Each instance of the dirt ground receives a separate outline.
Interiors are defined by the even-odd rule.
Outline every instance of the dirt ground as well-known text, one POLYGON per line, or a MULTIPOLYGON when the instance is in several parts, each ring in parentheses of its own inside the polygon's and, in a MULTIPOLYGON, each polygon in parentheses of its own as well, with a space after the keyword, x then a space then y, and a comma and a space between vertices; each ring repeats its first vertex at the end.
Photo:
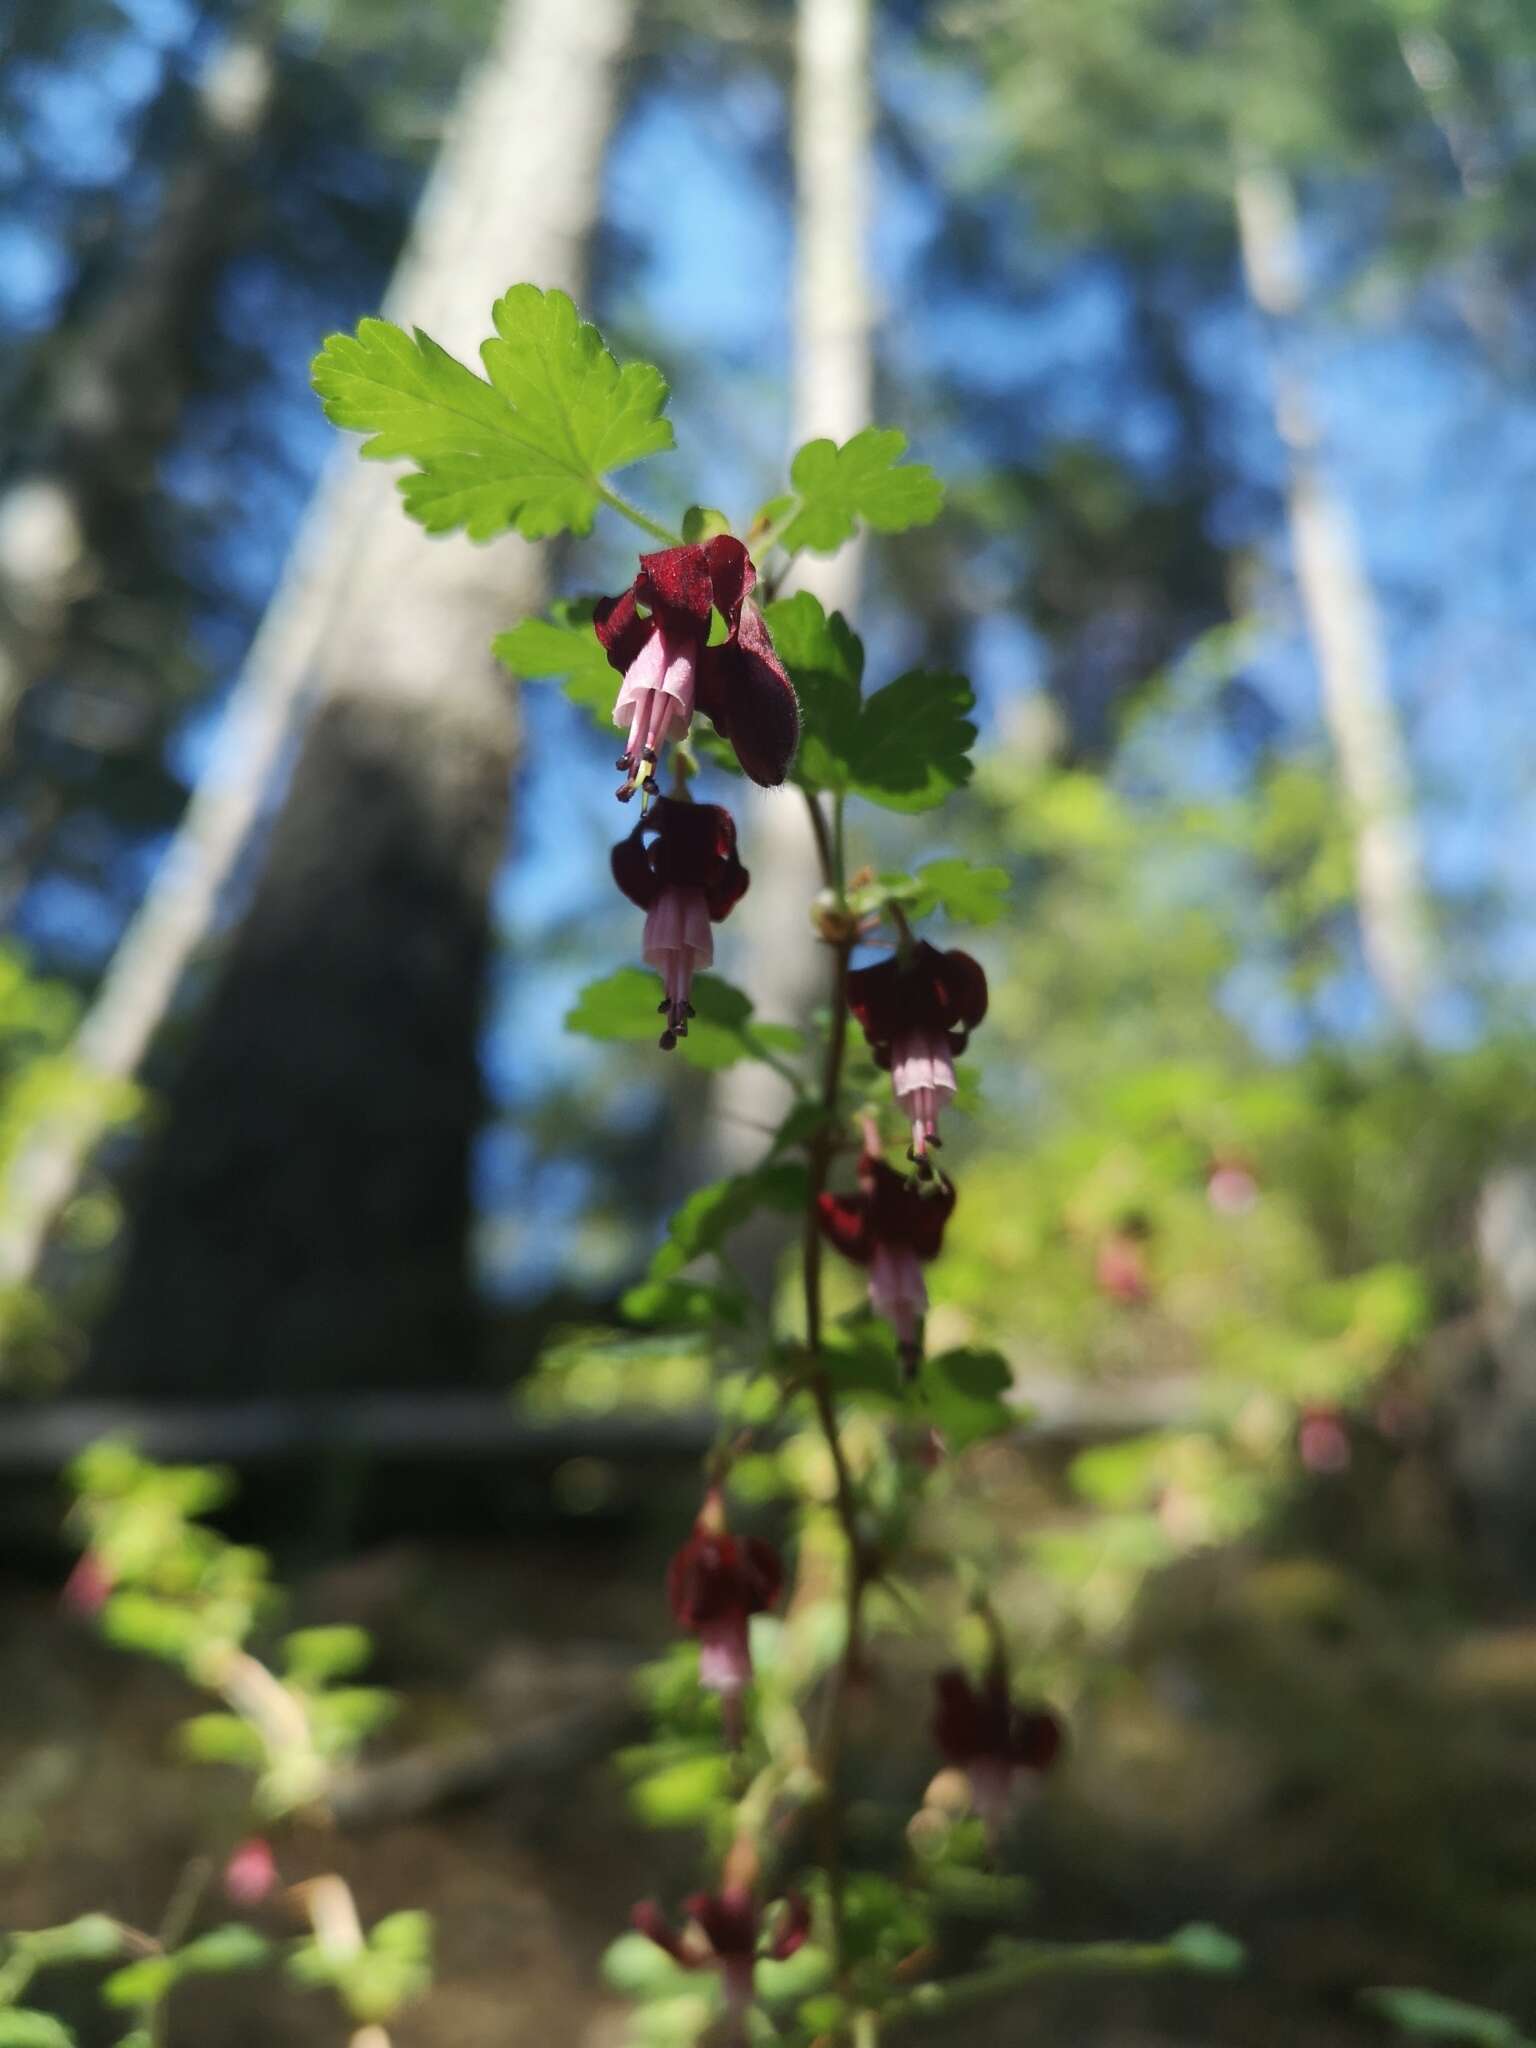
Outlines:
MULTIPOLYGON (((967 2022, 946 2038, 976 2044, 1073 2042, 1085 2048, 1354 2047, 1388 2038, 1354 2003, 1361 1985, 1409 1982, 1529 2013, 1536 2001, 1536 1605, 1377 1586, 1370 1576, 1279 1537, 1243 1552, 1199 1556, 1149 1589, 1119 1660, 1034 1820, 1026 1856, 1041 1881, 1031 1932, 1052 1936, 1160 1936, 1191 1920, 1214 1920, 1250 1944, 1251 1968, 1241 1979, 1079 1984, 967 2022)), ((396 2048, 618 2048, 623 2011, 601 1986, 597 1960, 638 1896, 681 1891, 695 1878, 686 1837, 646 1834, 631 1818, 606 1753, 627 1727, 627 1670, 669 1634, 659 1580, 666 1547, 644 1534, 606 1543, 556 1534, 513 1543, 391 1542, 300 1580, 295 1620, 360 1620, 378 1639, 377 1677, 406 1701, 382 1754, 482 1759, 457 1801, 332 1835, 289 1833, 278 1845, 286 1879, 339 1867, 368 1920, 402 1906, 426 1906, 437 1920, 438 1986, 393 2029, 396 2048)), ((37 1581, 0 1586, 0 1926, 38 1927, 96 1907, 153 1928, 188 1860, 214 1837, 240 1833, 242 1779, 174 1760, 171 1731, 193 1704, 176 1675, 107 1649, 37 1581)), ((265 1974, 177 1994, 169 2048, 337 2048, 343 2030, 329 2001, 265 1974)), ((922 1739, 903 1688, 874 1689, 865 1736, 889 1775, 922 1739)), ((92 2048, 118 2038, 124 2021, 104 2022, 87 1979, 49 1979, 49 2001, 92 2048)))

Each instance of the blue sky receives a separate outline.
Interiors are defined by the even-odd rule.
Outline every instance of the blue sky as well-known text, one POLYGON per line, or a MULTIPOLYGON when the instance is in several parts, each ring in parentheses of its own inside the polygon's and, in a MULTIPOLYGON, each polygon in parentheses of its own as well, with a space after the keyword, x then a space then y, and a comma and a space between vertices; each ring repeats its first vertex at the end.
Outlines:
MULTIPOLYGON (((1414 748, 1432 876, 1448 894, 1494 887, 1508 904, 1479 972, 1516 981, 1536 974, 1536 927, 1524 882, 1536 859, 1536 735, 1528 677, 1536 604, 1523 512, 1536 482, 1536 403, 1488 369, 1441 304, 1379 296, 1366 317, 1314 325, 1301 352, 1326 422, 1329 470, 1357 515, 1383 607, 1395 692, 1414 748)), ((665 83, 640 101, 622 127, 605 178, 606 224, 639 259, 591 294, 597 317, 650 339, 674 383, 678 454, 635 479, 635 495, 668 510, 694 497, 742 514, 774 486, 787 449, 791 227, 781 186, 759 168, 783 149, 785 106, 774 81, 742 72, 713 94, 665 83)), ((1166 449, 1166 420, 1122 376, 1130 309, 1107 267, 1035 246, 1022 212, 1011 229, 1052 290, 1025 305, 1004 286, 938 294, 917 289, 918 268, 944 214, 934 186, 882 155, 872 250, 892 422, 912 430, 919 455, 961 470, 987 456, 920 397, 944 376, 1001 400, 1029 391, 1032 430, 1093 438, 1153 473, 1166 449)), ((534 1254, 494 1217, 529 1200, 515 1111, 556 1076, 580 1085, 607 1056, 561 1034, 560 1015, 600 959, 536 960, 575 924, 618 961, 633 955, 635 919, 607 882, 607 848, 615 834, 608 747, 550 690, 527 692, 529 746, 497 908, 508 951, 485 1047, 487 1070, 508 1116, 484 1147, 491 1278, 518 1283, 534 1254)), ((176 760, 191 775, 207 761, 250 624, 275 580, 305 494, 333 440, 307 390, 306 362, 319 333, 366 308, 323 304, 256 259, 230 276, 220 318, 234 332, 262 322, 278 339, 268 376, 250 395, 274 459, 248 474, 239 507, 210 541, 226 603, 199 622, 218 685, 175 738, 176 760)), ((132 0, 133 33, 107 38, 54 73, 38 66, 28 139, 66 184, 107 185, 125 172, 135 116, 192 16, 182 0, 132 0)), ((1265 403, 1266 367, 1257 327, 1228 308, 1202 322, 1196 358, 1245 473, 1274 484, 1282 471, 1265 403)), ((1265 567, 1265 637, 1252 671, 1301 749, 1319 742, 1316 684, 1298 617, 1281 531, 1253 536, 1265 567)), ((977 101, 958 72, 935 74, 898 44, 882 59, 881 88, 920 140, 926 161, 959 170, 975 146, 977 101)), ((0 216, 0 318, 13 332, 46 325, 69 279, 52 221, 14 207, 0 216)), ((46 884, 26 906, 30 933, 77 959, 102 958, 158 852, 147 847, 126 866, 108 901, 75 884, 46 884)), ((969 647, 984 713, 1039 678, 1040 645, 1024 619, 1002 612, 976 620, 969 647)), ((224 421, 194 408, 164 474, 185 504, 216 503, 227 482, 224 421)), ((1194 789, 1230 783, 1239 766, 1218 732, 1182 721, 1176 700, 1146 743, 1194 789)), ((570 588, 618 588, 632 572, 634 537, 615 522, 571 554, 570 588)), ((867 621, 874 677, 911 664, 904 616, 876 602, 867 621)), ((579 1170, 547 1167, 537 1195, 543 1216, 577 1217, 585 1190, 579 1170)), ((1360 980, 1335 992, 1338 1027, 1366 1031, 1380 1019, 1360 980)), ((1270 1021, 1262 979, 1233 995, 1261 1035, 1270 1021)), ((1458 1006, 1445 1029, 1464 1032, 1468 1013, 1458 1006)))

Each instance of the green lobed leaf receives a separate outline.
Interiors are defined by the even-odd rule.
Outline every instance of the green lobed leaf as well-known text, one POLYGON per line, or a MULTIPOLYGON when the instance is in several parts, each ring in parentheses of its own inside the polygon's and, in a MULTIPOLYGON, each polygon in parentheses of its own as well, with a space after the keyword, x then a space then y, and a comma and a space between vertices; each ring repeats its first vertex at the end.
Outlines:
MULTIPOLYGON (((675 1052, 691 1066, 714 1072, 769 1052, 797 1052, 802 1045, 801 1035, 791 1027, 756 1022, 749 997, 718 977, 706 974, 696 977, 691 995, 697 1013, 686 1036, 679 1038, 675 1052)), ((567 1029, 595 1039, 613 1042, 656 1042, 662 1029, 658 1019, 658 978, 648 970, 625 968, 584 988, 565 1020, 567 1029)))
MULTIPOLYGON (((933 808, 972 777, 969 751, 977 736, 968 715, 975 703, 966 679, 946 672, 909 671, 866 699, 862 698, 863 646, 839 613, 828 616, 812 593, 801 592, 766 606, 765 617, 800 700, 803 730, 793 778, 807 789, 857 793, 884 807, 909 814, 933 808)), ((915 891, 928 909, 954 898, 954 915, 982 922, 998 915, 997 895, 1008 879, 1000 869, 972 869, 969 863, 953 860, 929 863, 915 891), (980 919, 968 915, 979 904, 980 919)))
POLYGON ((972 778, 969 753, 978 731, 967 715, 976 701, 966 678, 949 672, 909 671, 865 700, 849 765, 849 789, 880 806, 903 813, 916 813, 935 808, 972 778))
POLYGON ((553 605, 548 618, 530 618, 493 638, 491 651, 499 661, 522 680, 560 680, 564 696, 591 715, 602 728, 609 729, 620 682, 592 628, 592 600, 574 598, 553 605))
POLYGON ((650 1277, 654 1280, 669 1279, 700 1254, 718 1248, 733 1231, 764 1207, 791 1214, 805 1206, 808 1173, 799 1162, 776 1162, 742 1175, 730 1177, 696 1190, 670 1220, 668 1237, 651 1261, 650 1277))
POLYGON ((869 427, 839 447, 829 439, 816 439, 799 448, 791 465, 791 479, 798 497, 798 508, 781 537, 785 548, 832 552, 852 538, 860 522, 880 532, 894 533, 931 522, 939 515, 944 487, 928 465, 900 461, 908 442, 900 430, 869 427))
POLYGON ((1359 1994, 1361 2004, 1413 2038, 1474 2044, 1474 2048, 1528 2048, 1525 2035, 1510 2017, 1429 1991, 1404 1987, 1374 1987, 1359 1994))
POLYGON ((419 329, 410 334, 382 319, 364 319, 354 335, 332 334, 312 365, 312 382, 333 425, 370 436, 361 453, 372 460, 407 459, 417 468, 400 483, 407 510, 432 533, 462 529, 477 540, 514 528, 530 539, 590 530, 605 475, 672 445, 672 428, 662 415, 668 394, 662 374, 648 363, 620 366, 565 293, 520 283, 492 308, 496 333, 480 350, 489 382, 455 359, 419 329))

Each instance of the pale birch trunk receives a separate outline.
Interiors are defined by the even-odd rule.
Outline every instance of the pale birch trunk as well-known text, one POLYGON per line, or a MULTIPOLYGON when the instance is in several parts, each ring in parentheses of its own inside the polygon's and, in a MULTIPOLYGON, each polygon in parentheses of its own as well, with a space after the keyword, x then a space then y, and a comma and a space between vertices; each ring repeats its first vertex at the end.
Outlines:
MULTIPOLYGON (((90 1071, 115 1079, 135 1074, 249 847, 287 755, 298 757, 253 893, 179 1076, 144 1184, 122 1289, 98 1349, 98 1374, 112 1382, 188 1391, 214 1378, 246 1388, 395 1381, 464 1371, 476 1328, 468 1266, 470 1148, 482 1107, 477 1044, 489 943, 489 890, 503 851, 517 726, 514 693, 487 653, 491 632, 539 603, 544 587, 538 552, 514 538, 480 550, 459 536, 431 542, 402 515, 389 467, 360 464, 352 442, 335 454, 232 700, 215 760, 81 1031, 77 1050, 90 1071)), ((473 360, 495 296, 520 279, 579 290, 633 0, 512 0, 456 111, 385 308, 473 360)), ((28 1277, 100 1131, 79 1120, 40 1134, 5 1193, 0 1284, 28 1277)))
MULTIPOLYGON (((1426 893, 1407 750, 1391 697, 1381 625, 1353 515, 1328 481, 1320 454, 1320 432, 1310 392, 1280 345, 1274 365, 1274 420, 1288 456, 1287 512, 1294 567, 1320 680, 1323 711, 1334 747, 1353 840, 1357 904, 1366 963, 1400 1030, 1418 1038, 1432 984, 1426 893)), ((1277 330, 1279 343, 1304 304, 1303 261, 1293 196, 1286 178, 1269 166, 1248 161, 1237 172, 1235 202, 1244 275, 1252 302, 1277 330)))
MULTIPOLYGON (((792 445, 823 435, 842 443, 870 423, 872 408, 871 291, 868 276, 872 102, 869 0, 799 0, 796 18, 794 111, 795 249, 792 445)), ((822 884, 803 802, 787 794, 753 805, 746 826, 753 885, 734 921, 747 955, 741 979, 763 1014, 783 1021, 802 1018, 822 993, 822 965, 814 944, 807 908, 822 884)), ((723 1076, 718 1093, 723 1145, 730 1164, 744 1163, 760 1149, 760 1132, 782 1112, 783 1086, 767 1068, 744 1064, 723 1076)), ((861 579, 861 550, 855 543, 831 559, 805 557, 797 565, 790 587, 811 590, 829 611, 856 609, 861 579)))

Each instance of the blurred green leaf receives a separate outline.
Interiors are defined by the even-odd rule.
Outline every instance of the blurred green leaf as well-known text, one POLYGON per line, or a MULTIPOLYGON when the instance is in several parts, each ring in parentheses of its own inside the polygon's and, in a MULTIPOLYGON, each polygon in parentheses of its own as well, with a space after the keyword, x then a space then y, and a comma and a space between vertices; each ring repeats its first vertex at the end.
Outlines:
POLYGON ((738 1328, 746 1321, 747 1303, 739 1288, 673 1279, 644 1281, 627 1290, 621 1298, 620 1309, 627 1319, 640 1325, 679 1328, 707 1328, 719 1322, 738 1328))
POLYGON ((1361 2004, 1413 2038, 1473 2044, 1473 2048, 1528 2048, 1526 2036, 1509 2016, 1426 1991, 1412 1988, 1374 1987, 1359 1994, 1361 2004))
MULTIPOLYGON (((801 1035, 790 1027, 756 1022, 749 997, 717 977, 706 974, 695 977, 692 998, 696 1014, 686 1035, 677 1039, 676 1056, 704 1071, 718 1071, 744 1060, 764 1057, 766 1053, 795 1053, 802 1045, 801 1035)), ((657 990, 661 984, 654 974, 637 968, 624 968, 585 987, 565 1019, 566 1029, 598 1040, 612 1042, 655 1042, 659 1037, 657 990)))
POLYGON ((185 1719, 177 1728, 176 1741, 183 1754, 194 1761, 228 1764, 248 1768, 260 1768, 266 1757, 265 1745, 256 1730, 236 1715, 223 1712, 209 1712, 185 1719))
POLYGON ((168 1994, 178 1980, 177 1960, 166 1955, 142 1958, 110 1974, 100 1985, 100 1995, 108 2005, 121 2009, 154 2005, 168 1994))
POLYGON ((713 1751, 685 1758, 636 1781, 629 1794, 635 1812, 644 1824, 659 1829, 697 1826, 710 1818, 728 1795, 731 1779, 731 1764, 728 1756, 713 1751))
POLYGON ((75 2048, 76 2036, 59 2019, 31 2008, 0 2008, 0 2048, 75 2048))
POLYGON ((1021 1414, 1001 1398, 1012 1383, 1011 1369, 999 1353, 959 1348, 925 1361, 920 1374, 915 1399, 918 1412, 940 1429, 951 1452, 958 1453, 974 1443, 1017 1427, 1021 1414))
POLYGON ((695 1191, 670 1220, 668 1237, 652 1259, 651 1279, 670 1279, 696 1256, 721 1246, 729 1235, 763 1208, 791 1214, 805 1206, 807 1185, 806 1169, 801 1163, 781 1161, 707 1185, 695 1191))
POLYGON ((1169 1940, 1167 1947, 1183 1967, 1212 1974, 1235 1974, 1245 1966, 1246 1955, 1243 1945, 1233 1937, 1208 1923, 1192 1923, 1179 1930, 1169 1940))
POLYGON ((637 1931, 630 1931, 618 1937, 605 1951, 601 1966, 605 1982, 622 1996, 639 2000, 675 1995, 686 1982, 686 1974, 680 1965, 655 1942, 637 1931))
POLYGON ((286 1674, 306 1685, 322 1685, 335 1678, 350 1675, 365 1667, 372 1655, 372 1641, 364 1629, 351 1625, 330 1625, 291 1632, 282 1639, 281 1647, 286 1674))
POLYGON ((492 639, 492 654, 521 680, 560 680, 565 697, 589 713, 602 728, 609 729, 620 682, 592 628, 592 600, 565 600, 552 606, 548 618, 529 618, 492 639))

